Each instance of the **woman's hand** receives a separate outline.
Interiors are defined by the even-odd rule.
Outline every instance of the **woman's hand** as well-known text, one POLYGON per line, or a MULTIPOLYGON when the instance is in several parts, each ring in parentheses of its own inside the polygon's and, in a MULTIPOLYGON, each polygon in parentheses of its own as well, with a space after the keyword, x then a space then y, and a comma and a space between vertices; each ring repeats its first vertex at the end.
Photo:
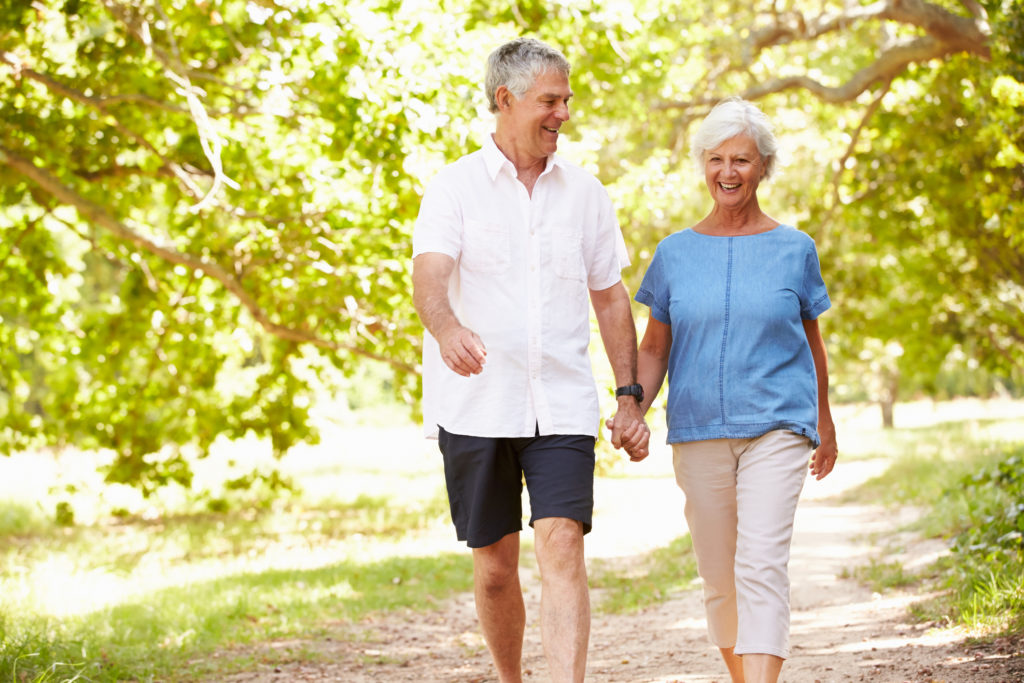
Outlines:
MULTIPOLYGON (((616 449, 623 448, 629 456, 631 461, 638 462, 646 458, 649 453, 649 441, 651 432, 642 417, 635 420, 619 434, 619 445, 615 445, 615 439, 611 440, 616 449)), ((623 419, 618 414, 606 420, 605 426, 615 435, 616 418, 623 419)))
POLYGON ((809 467, 811 475, 820 481, 834 469, 838 454, 835 428, 833 423, 830 421, 826 424, 819 426, 819 435, 821 439, 821 445, 814 451, 809 467))

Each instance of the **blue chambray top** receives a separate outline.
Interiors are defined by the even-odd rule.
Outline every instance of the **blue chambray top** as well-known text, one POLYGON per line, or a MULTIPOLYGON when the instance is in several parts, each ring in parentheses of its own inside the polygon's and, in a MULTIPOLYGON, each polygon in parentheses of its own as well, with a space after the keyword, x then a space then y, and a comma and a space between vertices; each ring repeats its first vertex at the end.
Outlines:
POLYGON ((814 362, 801 320, 814 320, 831 305, 821 274, 814 239, 793 227, 781 225, 767 232, 740 236, 708 236, 688 228, 662 239, 634 299, 650 307, 653 318, 672 327, 672 342, 668 366, 667 443, 724 438, 754 438, 780 428, 807 436, 815 448, 821 443, 817 430, 817 383, 814 362))

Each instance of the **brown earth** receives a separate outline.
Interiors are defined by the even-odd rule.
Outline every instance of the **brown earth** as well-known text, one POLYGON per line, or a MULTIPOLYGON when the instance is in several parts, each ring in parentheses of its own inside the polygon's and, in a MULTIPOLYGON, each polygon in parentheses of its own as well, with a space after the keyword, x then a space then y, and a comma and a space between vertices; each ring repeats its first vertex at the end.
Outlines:
MULTIPOLYGON (((895 590, 879 595, 847 576, 850 569, 876 559, 898 559, 910 570, 932 561, 943 549, 942 542, 921 541, 899 530, 914 514, 867 506, 842 505, 833 501, 836 493, 883 470, 884 462, 846 462, 824 482, 808 481, 798 513, 790 570, 792 581, 792 651, 781 680, 793 683, 864 681, 883 683, 1018 683, 1024 680, 1024 643, 1018 639, 973 646, 965 633, 913 621, 907 608, 929 596, 895 590)), ((233 683, 265 683, 291 681, 337 681, 359 683, 370 681, 471 682, 497 681, 476 622, 472 595, 463 593, 431 612, 400 612, 375 616, 353 625, 338 626, 332 637, 316 640, 266 643, 251 653, 257 662, 271 652, 303 652, 289 663, 263 667, 226 678, 233 683)), ((594 609, 587 674, 587 683, 729 683, 725 668, 706 638, 699 586, 694 586, 636 614, 606 614, 594 609)), ((663 460, 649 465, 651 477, 598 479, 594 531, 587 539, 587 558, 628 563, 685 532, 682 520, 682 495, 674 486, 663 460)), ((537 624, 539 585, 536 573, 525 561, 522 571, 528 618, 524 655, 525 681, 548 681, 537 624)), ((593 590, 592 602, 599 605, 601 593, 593 590)))

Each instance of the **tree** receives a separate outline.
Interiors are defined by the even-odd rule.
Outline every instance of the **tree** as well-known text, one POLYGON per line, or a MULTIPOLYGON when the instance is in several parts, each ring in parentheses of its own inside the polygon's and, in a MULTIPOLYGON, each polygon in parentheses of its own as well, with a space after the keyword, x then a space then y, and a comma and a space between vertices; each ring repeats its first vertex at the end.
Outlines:
POLYGON ((939 369, 955 357, 1012 377, 1024 368, 1020 331, 1024 326, 1022 223, 1019 205, 1024 143, 1021 120, 1023 38, 1021 9, 1010 2, 943 4, 904 0, 867 3, 774 3, 757 6, 741 3, 638 5, 633 19, 602 30, 577 31, 580 52, 589 58, 581 77, 593 73, 596 84, 587 94, 626 91, 590 121, 605 137, 609 128, 618 134, 594 144, 603 176, 616 179, 616 200, 643 264, 660 236, 691 223, 708 209, 698 180, 679 168, 691 127, 722 95, 737 94, 760 102, 778 124, 789 159, 781 178, 766 189, 771 214, 796 220, 817 239, 836 308, 824 323, 839 366, 867 378, 866 387, 882 406, 886 424, 892 424, 892 408, 902 384, 933 392, 939 369))
POLYGON ((186 446, 203 455, 217 437, 267 436, 278 453, 316 436, 308 416, 314 389, 328 370, 350 371, 365 358, 390 364, 402 396, 416 394, 420 330, 409 298, 409 239, 424 182, 444 163, 475 147, 489 123, 480 89, 485 54, 515 33, 533 33, 563 47, 573 63, 576 98, 566 153, 596 170, 612 192, 635 259, 628 277, 634 287, 658 240, 706 212, 706 196, 683 158, 691 126, 724 94, 757 99, 779 125, 790 159, 765 199, 770 212, 799 223, 817 238, 837 306, 826 325, 838 364, 873 363, 923 387, 952 351, 1000 371, 1021 367, 1020 259, 1021 89, 1022 20, 1013 2, 808 2, 608 2, 448 0, 439 6, 371 0, 334 5, 317 0, 62 0, 0 0, 0 289, 0 405, 0 451, 43 445, 109 449, 115 455, 107 477, 151 489, 165 482, 190 480, 186 446))
POLYGON ((265 435, 279 454, 299 440, 316 439, 308 420, 311 386, 327 363, 348 371, 361 357, 381 360, 394 367, 402 392, 414 391, 419 329, 408 301, 407 239, 421 188, 407 167, 430 165, 465 149, 464 125, 475 113, 468 67, 443 56, 453 26, 435 17, 394 18, 391 6, 350 5, 336 9, 319 2, 51 2, 5 1, 0 19, 0 191, 3 195, 0 288, 17 296, 3 298, 0 349, 0 447, 5 452, 37 443, 111 449, 116 455, 108 478, 151 488, 169 480, 189 481, 189 469, 177 446, 192 445, 204 454, 217 436, 265 435), (430 72, 439 62, 452 65, 445 73, 430 72))

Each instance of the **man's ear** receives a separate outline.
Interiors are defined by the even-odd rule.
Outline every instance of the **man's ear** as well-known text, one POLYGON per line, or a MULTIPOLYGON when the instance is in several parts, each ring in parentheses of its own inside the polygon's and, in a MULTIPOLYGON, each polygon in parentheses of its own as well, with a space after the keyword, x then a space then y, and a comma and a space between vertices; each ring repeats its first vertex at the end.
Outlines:
POLYGON ((495 101, 498 107, 499 111, 506 111, 509 107, 514 97, 509 89, 504 85, 500 85, 495 92, 495 101))

